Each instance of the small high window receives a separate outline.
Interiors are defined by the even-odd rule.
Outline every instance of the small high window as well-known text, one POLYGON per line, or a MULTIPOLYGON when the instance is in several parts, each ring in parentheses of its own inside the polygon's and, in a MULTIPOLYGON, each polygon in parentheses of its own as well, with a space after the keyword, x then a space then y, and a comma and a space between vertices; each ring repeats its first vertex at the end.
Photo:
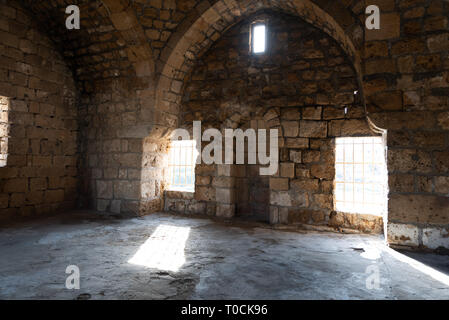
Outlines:
POLYGON ((336 211, 352 213, 369 214, 381 216, 386 213, 387 209, 388 176, 385 155, 385 143, 383 137, 355 137, 351 138, 336 138, 336 159, 335 193, 334 202, 336 211))
POLYGON ((9 129, 8 120, 9 102, 7 98, 0 96, 0 167, 4 167, 7 165, 8 147, 8 133, 9 129))
POLYGON ((251 28, 251 43, 252 53, 256 54, 260 54, 265 52, 266 50, 266 27, 265 23, 257 22, 259 23, 254 23, 251 28))
POLYGON ((194 191, 195 181, 195 166, 197 153, 195 140, 181 140, 179 141, 172 141, 169 152, 169 166, 170 180, 169 190, 185 191, 192 192, 194 191))

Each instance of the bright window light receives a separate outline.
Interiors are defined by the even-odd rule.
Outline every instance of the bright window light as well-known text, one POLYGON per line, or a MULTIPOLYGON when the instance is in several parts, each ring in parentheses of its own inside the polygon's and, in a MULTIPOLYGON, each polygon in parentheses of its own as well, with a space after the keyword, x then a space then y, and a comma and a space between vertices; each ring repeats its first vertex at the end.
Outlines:
POLYGON ((253 53, 261 53, 265 52, 266 46, 266 26, 263 24, 258 24, 253 26, 253 28, 252 33, 253 31, 252 37, 253 53))
POLYGON ((336 138, 336 145, 335 168, 335 183, 334 195, 335 210, 343 212, 352 213, 369 214, 383 216, 387 210, 388 177, 385 156, 385 145, 383 137, 353 137, 349 138, 336 138))
POLYGON ((195 166, 197 154, 196 145, 196 140, 181 140, 179 141, 172 141, 169 153, 169 163, 170 181, 169 190, 187 191, 192 192, 194 191, 195 181, 195 166))
POLYGON ((185 248, 185 244, 188 238, 190 231, 190 227, 180 227, 165 225, 160 225, 154 232, 138 250, 134 256, 127 262, 131 264, 162 270, 177 272, 185 262, 185 257, 184 252, 185 248))
POLYGON ((3 167, 7 165, 8 149, 8 134, 9 128, 8 119, 9 103, 9 99, 6 97, 0 96, 0 167, 3 167))

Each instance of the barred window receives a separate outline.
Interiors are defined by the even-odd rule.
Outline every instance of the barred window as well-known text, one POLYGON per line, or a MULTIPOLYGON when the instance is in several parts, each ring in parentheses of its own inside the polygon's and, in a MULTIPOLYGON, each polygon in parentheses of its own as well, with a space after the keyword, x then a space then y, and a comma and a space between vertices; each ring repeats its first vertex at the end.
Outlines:
POLYGON ((182 140, 178 141, 172 141, 169 153, 169 161, 170 183, 169 188, 170 190, 189 191, 193 192, 195 184, 195 171, 196 155, 197 153, 195 140, 182 140))
POLYGON ((9 102, 7 98, 0 96, 0 167, 3 167, 7 165, 8 149, 8 130, 9 127, 8 122, 8 114, 9 102))
POLYGON ((387 206, 388 178, 385 153, 386 148, 383 137, 356 137, 346 138, 336 138, 336 150, 335 165, 336 173, 335 180, 334 199, 335 209, 342 212, 381 215, 387 212, 387 206))

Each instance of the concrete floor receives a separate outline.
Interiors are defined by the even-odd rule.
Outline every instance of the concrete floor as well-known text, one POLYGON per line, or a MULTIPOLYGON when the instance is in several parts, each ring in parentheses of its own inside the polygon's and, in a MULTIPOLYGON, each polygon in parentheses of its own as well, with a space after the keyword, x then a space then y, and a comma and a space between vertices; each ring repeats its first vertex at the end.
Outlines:
MULTIPOLYGON (((431 276, 397 259, 405 256, 385 247, 380 236, 310 232, 306 233, 289 232, 253 227, 244 227, 207 220, 161 214, 124 220, 82 212, 76 212, 0 229, 0 299, 74 299, 81 297, 96 299, 449 299, 449 257, 430 254, 408 254, 412 261, 422 261, 436 273, 431 276), (189 231, 184 250, 180 250, 178 254, 185 253, 185 262, 177 272, 164 270, 164 264, 157 269, 129 263, 142 244, 151 236, 158 226, 171 226, 173 231, 151 248, 145 247, 151 251, 164 246, 164 241, 170 240, 184 248, 182 237, 189 231), (81 290, 67 290, 65 284, 67 275, 65 271, 68 265, 76 265, 80 268, 81 290), (379 288, 367 289, 367 283, 378 270, 380 281, 379 288), (179 238, 173 238, 173 234, 179 234, 179 238)), ((164 253, 170 255, 170 248, 164 247, 164 253)))

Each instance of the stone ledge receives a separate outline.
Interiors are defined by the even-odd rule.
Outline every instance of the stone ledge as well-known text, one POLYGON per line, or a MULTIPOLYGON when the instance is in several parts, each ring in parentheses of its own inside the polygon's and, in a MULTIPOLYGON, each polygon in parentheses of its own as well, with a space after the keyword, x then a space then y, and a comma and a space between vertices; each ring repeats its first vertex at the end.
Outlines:
POLYGON ((177 199, 190 200, 194 199, 194 195, 195 193, 194 191, 190 191, 172 190, 166 190, 165 189, 164 194, 167 198, 173 199, 177 199))

